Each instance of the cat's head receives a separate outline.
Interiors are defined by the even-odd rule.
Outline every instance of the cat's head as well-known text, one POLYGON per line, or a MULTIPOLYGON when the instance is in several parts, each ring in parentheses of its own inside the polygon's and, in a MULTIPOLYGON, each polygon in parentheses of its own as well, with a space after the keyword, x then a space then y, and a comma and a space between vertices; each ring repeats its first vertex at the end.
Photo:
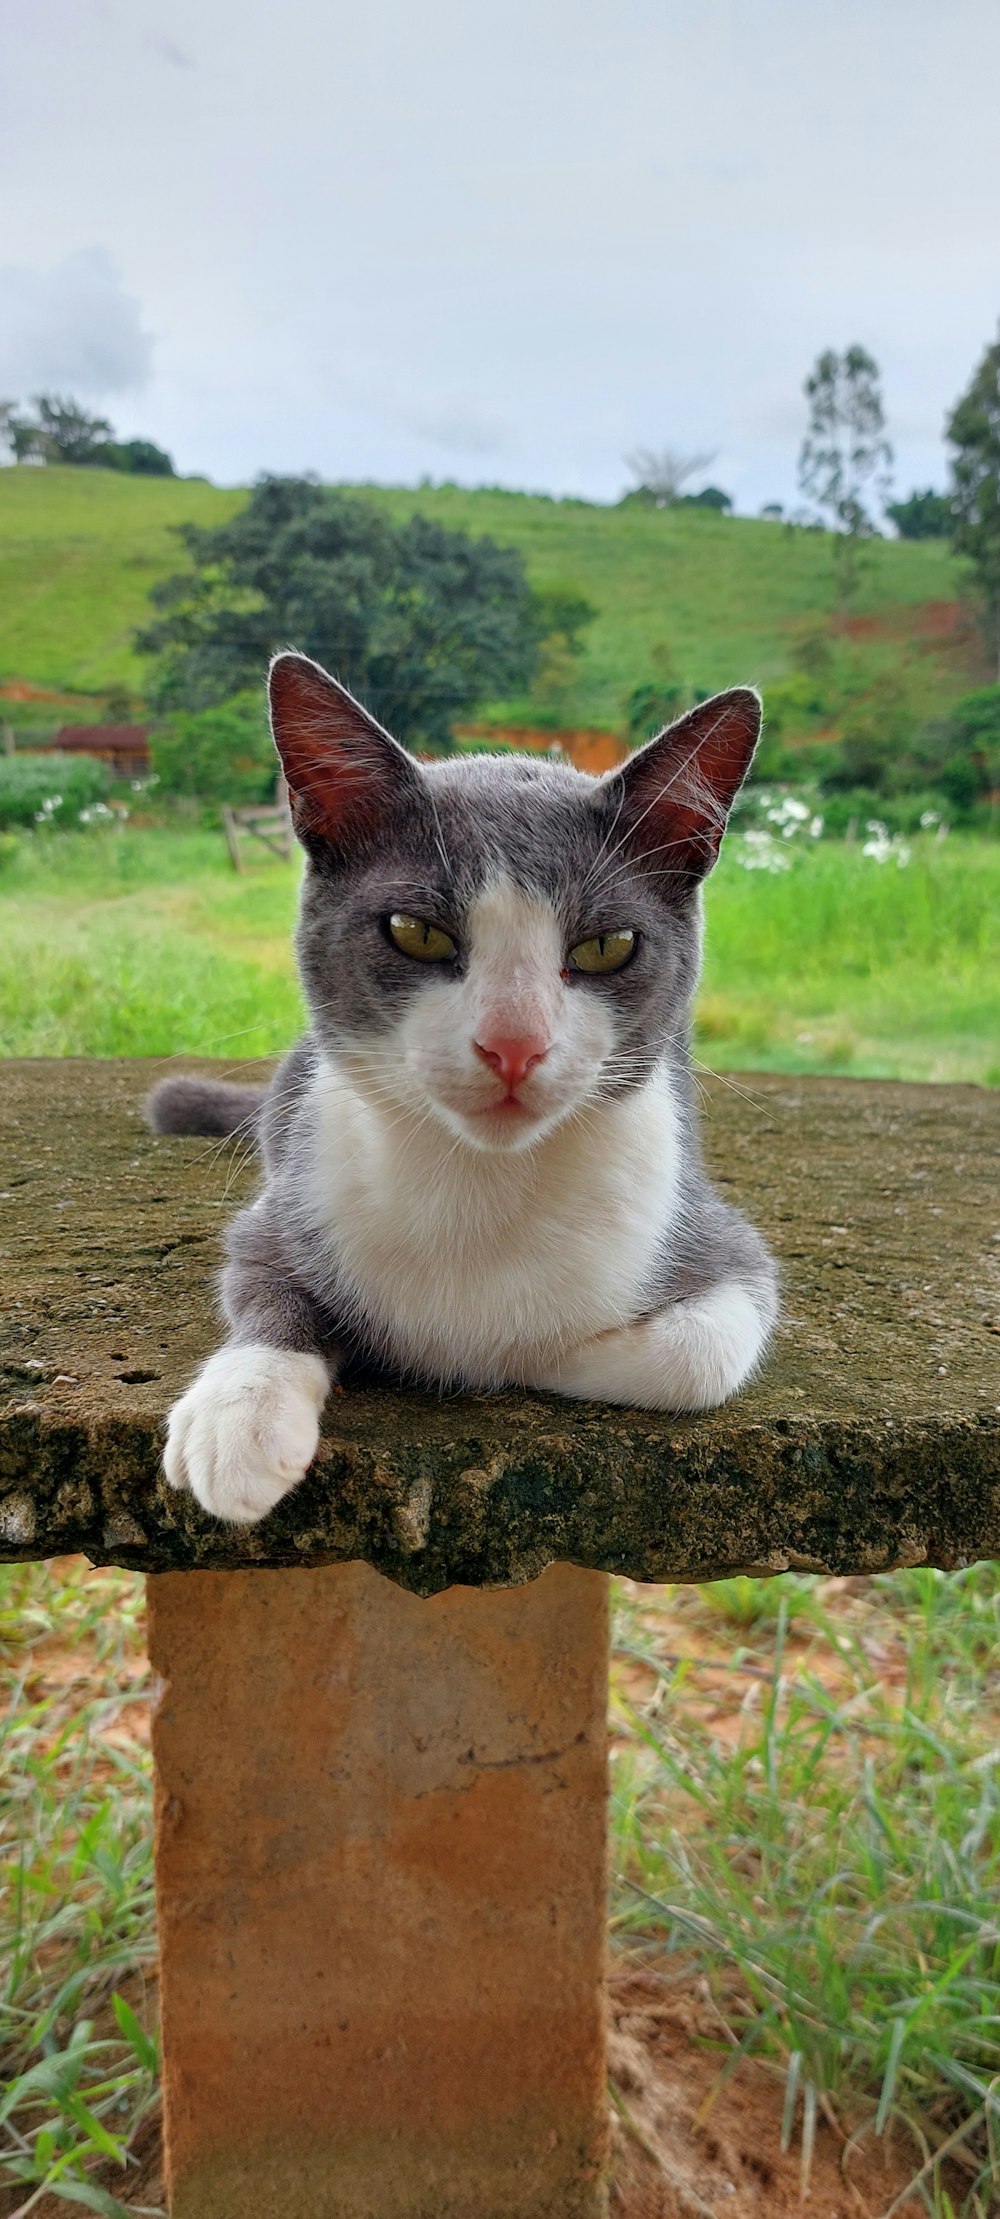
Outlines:
POLYGON ((518 756, 458 757, 423 765, 405 752, 345 690, 308 658, 288 653, 275 658, 270 683, 272 726, 289 789, 294 824, 308 858, 297 939, 299 963, 314 1035, 374 1105, 436 1117, 466 1144, 495 1153, 530 1147, 568 1117, 641 1084, 664 1055, 682 1055, 700 955, 700 885, 716 858, 729 810, 750 763, 761 725, 760 697, 741 687, 699 705, 614 771, 597 780, 553 762, 518 756))

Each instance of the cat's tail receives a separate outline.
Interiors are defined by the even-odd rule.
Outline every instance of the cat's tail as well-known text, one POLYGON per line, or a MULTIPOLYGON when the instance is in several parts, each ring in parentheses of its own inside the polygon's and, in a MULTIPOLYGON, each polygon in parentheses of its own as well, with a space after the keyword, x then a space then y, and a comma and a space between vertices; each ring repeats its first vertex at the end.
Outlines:
POLYGON ((194 1075, 179 1075, 162 1080, 154 1087, 145 1104, 146 1119, 154 1133, 161 1135, 194 1135, 229 1137, 239 1132, 249 1139, 256 1139, 266 1089, 202 1078, 194 1075))

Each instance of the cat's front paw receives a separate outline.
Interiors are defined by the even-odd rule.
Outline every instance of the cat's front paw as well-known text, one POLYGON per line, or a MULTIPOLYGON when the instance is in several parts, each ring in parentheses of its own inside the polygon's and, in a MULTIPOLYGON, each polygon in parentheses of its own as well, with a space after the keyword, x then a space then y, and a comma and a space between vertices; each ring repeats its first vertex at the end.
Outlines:
POLYGON ((317 1450, 320 1416, 330 1383, 330 1369, 321 1357, 254 1344, 225 1347, 212 1357, 171 1412, 164 1458, 165 1477, 174 1488, 188 1488, 204 1508, 219 1519, 250 1525, 265 1516, 302 1478, 317 1450))

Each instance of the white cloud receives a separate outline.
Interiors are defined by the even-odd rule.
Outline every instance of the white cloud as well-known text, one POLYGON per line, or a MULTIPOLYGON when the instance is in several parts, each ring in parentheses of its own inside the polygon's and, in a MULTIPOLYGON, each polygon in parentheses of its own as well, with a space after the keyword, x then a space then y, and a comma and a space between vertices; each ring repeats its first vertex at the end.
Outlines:
POLYGON ((177 45, 175 41, 154 30, 146 32, 144 43, 148 50, 175 68, 185 70, 193 69, 196 65, 191 55, 177 45))
POLYGON ((112 259, 98 247, 73 253, 49 271, 0 265, 0 391, 4 397, 22 400, 40 390, 63 392, 91 403, 145 388, 150 380, 154 340, 142 327, 140 303, 126 291, 112 259))
POLYGON ((806 422, 802 383, 821 348, 863 342, 880 362, 899 487, 944 480, 943 421, 995 331, 1000 293, 1000 141, 995 116, 1000 40, 996 0, 848 0, 820 9, 795 0, 622 0, 614 10, 573 1, 373 0, 351 9, 320 0, 135 0, 7 0, 3 75, 18 91, 4 113, 2 167, 7 200, 18 205, 17 258, 49 278, 0 277, 0 394, 61 383, 114 408, 115 422, 167 445, 181 467, 244 483, 263 467, 395 480, 445 473, 613 498, 625 482, 620 456, 637 443, 720 450, 712 474, 750 510, 772 497, 796 503, 796 459, 806 422), (95 239, 114 255, 115 273, 77 250, 95 239), (66 302, 73 270, 97 322, 66 302), (157 335, 154 379, 139 313, 135 293, 157 335))
POLYGON ((408 408, 399 411, 399 420, 405 428, 432 445, 457 454, 484 455, 500 453, 508 444, 508 433, 504 424, 467 403, 455 402, 427 408, 408 408))

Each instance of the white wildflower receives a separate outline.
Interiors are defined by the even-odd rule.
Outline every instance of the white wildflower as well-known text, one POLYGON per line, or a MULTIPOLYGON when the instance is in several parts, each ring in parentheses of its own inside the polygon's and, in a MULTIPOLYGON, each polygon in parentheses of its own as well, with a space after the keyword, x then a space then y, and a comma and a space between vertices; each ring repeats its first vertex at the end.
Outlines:
POLYGON ((862 846, 861 853, 881 865, 893 858, 899 868, 904 868, 910 862, 911 852, 910 846, 897 835, 890 835, 887 826, 879 820, 869 820, 865 828, 871 836, 862 846))
POLYGON ((788 858, 778 848, 771 834, 765 830, 748 830, 741 838, 735 850, 735 860, 740 867, 747 869, 761 869, 774 873, 788 870, 791 866, 788 858))

